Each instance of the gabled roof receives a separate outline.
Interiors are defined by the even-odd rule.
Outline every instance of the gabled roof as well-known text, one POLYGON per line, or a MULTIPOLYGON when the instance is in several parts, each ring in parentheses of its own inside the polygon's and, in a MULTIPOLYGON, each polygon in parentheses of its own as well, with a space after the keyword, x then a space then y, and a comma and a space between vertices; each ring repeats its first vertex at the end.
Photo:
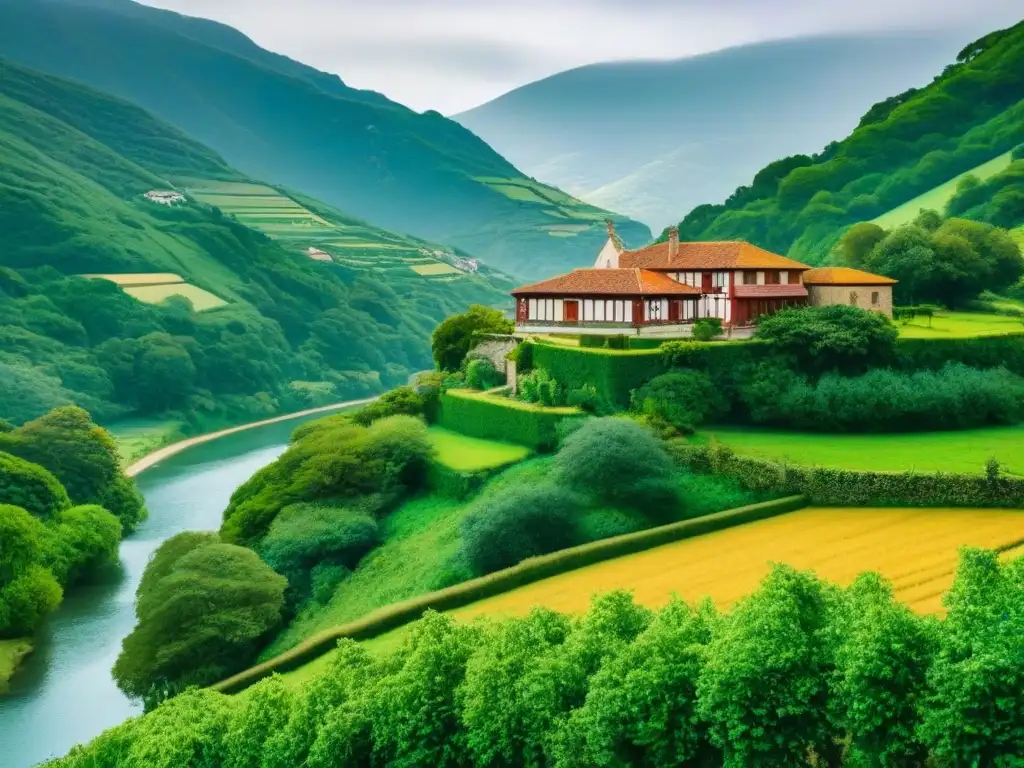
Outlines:
POLYGON ((664 274, 636 268, 592 268, 588 269, 577 269, 570 273, 515 289, 512 295, 598 295, 621 296, 700 296, 701 290, 678 282, 664 274))
POLYGON ((770 269, 803 270, 810 269, 807 265, 741 241, 703 242, 679 242, 676 257, 670 257, 670 243, 666 241, 643 248, 622 253, 620 259, 620 266, 665 270, 753 269, 770 269))
POLYGON ((845 286, 868 285, 895 285, 898 281, 890 278, 847 267, 826 267, 822 268, 811 269, 804 273, 803 278, 804 284, 815 285, 840 285, 845 286))

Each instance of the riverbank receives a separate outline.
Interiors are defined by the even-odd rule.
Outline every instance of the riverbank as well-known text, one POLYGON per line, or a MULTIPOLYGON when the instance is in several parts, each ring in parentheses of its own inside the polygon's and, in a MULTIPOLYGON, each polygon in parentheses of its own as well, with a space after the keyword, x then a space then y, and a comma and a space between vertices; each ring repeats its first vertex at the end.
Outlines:
POLYGON ((8 640, 0 640, 0 695, 7 693, 9 682, 23 660, 33 652, 34 647, 30 638, 8 640))
POLYGON ((174 442, 159 448, 134 461, 124 471, 127 476, 134 477, 154 465, 191 447, 244 431, 317 414, 331 412, 366 405, 377 398, 372 397, 358 400, 348 401, 287 414, 195 436, 174 442))

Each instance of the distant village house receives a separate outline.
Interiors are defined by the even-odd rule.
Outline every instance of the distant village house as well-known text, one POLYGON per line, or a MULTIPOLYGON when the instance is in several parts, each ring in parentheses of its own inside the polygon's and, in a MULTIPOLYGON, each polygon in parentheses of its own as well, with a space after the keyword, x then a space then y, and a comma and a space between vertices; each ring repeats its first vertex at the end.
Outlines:
POLYGON ((323 262, 333 263, 333 258, 330 253, 314 247, 311 247, 307 249, 306 253, 311 259, 323 262))
POLYGON ((717 318, 729 329, 750 329, 759 318, 792 306, 847 304, 892 315, 892 279, 846 268, 815 268, 744 242, 680 242, 677 228, 670 229, 668 241, 637 250, 626 250, 612 223, 608 222, 608 239, 593 266, 515 289, 517 331, 546 333, 564 332, 677 337, 690 335, 694 321, 703 318, 717 318))
POLYGON ((154 190, 145 193, 144 197, 154 203, 170 206, 180 203, 186 202, 185 196, 179 192, 162 190, 154 190))

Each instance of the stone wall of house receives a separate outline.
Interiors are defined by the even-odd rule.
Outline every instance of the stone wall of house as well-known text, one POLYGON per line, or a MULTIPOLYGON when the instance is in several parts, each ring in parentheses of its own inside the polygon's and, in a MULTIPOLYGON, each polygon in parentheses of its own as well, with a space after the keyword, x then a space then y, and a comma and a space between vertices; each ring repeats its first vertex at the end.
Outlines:
POLYGON ((486 338, 470 351, 467 360, 482 358, 489 360, 498 371, 506 372, 506 381, 515 382, 515 367, 513 363, 509 368, 511 361, 506 360, 506 355, 510 352, 519 344, 519 340, 511 336, 499 336, 495 335, 486 338))
POLYGON ((838 304, 856 306, 862 309, 881 312, 891 318, 893 313, 892 285, 880 285, 843 286, 829 285, 807 285, 810 303, 815 306, 824 306, 838 304), (872 298, 877 298, 877 302, 873 302, 872 298))

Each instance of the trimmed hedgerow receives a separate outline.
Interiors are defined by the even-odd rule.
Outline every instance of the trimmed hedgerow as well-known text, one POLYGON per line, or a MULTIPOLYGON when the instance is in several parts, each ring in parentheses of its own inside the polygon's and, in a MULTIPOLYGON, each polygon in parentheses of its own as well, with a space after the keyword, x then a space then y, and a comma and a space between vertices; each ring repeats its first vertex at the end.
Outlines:
POLYGON ((791 512, 807 506, 807 499, 801 495, 760 503, 574 547, 524 561, 515 566, 451 587, 388 606, 356 621, 321 632, 292 649, 268 661, 250 668, 216 684, 212 688, 223 693, 236 693, 273 674, 293 670, 337 648, 339 639, 364 640, 379 636, 418 619, 428 610, 449 611, 504 592, 573 570, 674 542, 791 512))
POLYGON ((989 464, 984 474, 921 474, 910 472, 875 472, 799 466, 735 455, 728 447, 719 445, 693 445, 680 440, 671 442, 670 450, 678 465, 693 471, 732 477, 748 490, 805 495, 811 504, 830 506, 870 507, 889 506, 1018 508, 1024 506, 1024 479, 1000 475, 997 463, 989 464))
POLYGON ((958 362, 974 368, 986 368, 1003 367, 1013 373, 1024 376, 1024 332, 996 336, 944 339, 901 339, 897 342, 895 356, 896 367, 905 370, 939 369, 951 362, 958 362))
POLYGON ((438 424, 466 435, 487 439, 496 439, 528 446, 539 451, 551 451, 557 444, 557 426, 562 420, 583 417, 584 413, 574 408, 544 408, 513 400, 488 396, 463 390, 451 390, 441 395, 438 424))

